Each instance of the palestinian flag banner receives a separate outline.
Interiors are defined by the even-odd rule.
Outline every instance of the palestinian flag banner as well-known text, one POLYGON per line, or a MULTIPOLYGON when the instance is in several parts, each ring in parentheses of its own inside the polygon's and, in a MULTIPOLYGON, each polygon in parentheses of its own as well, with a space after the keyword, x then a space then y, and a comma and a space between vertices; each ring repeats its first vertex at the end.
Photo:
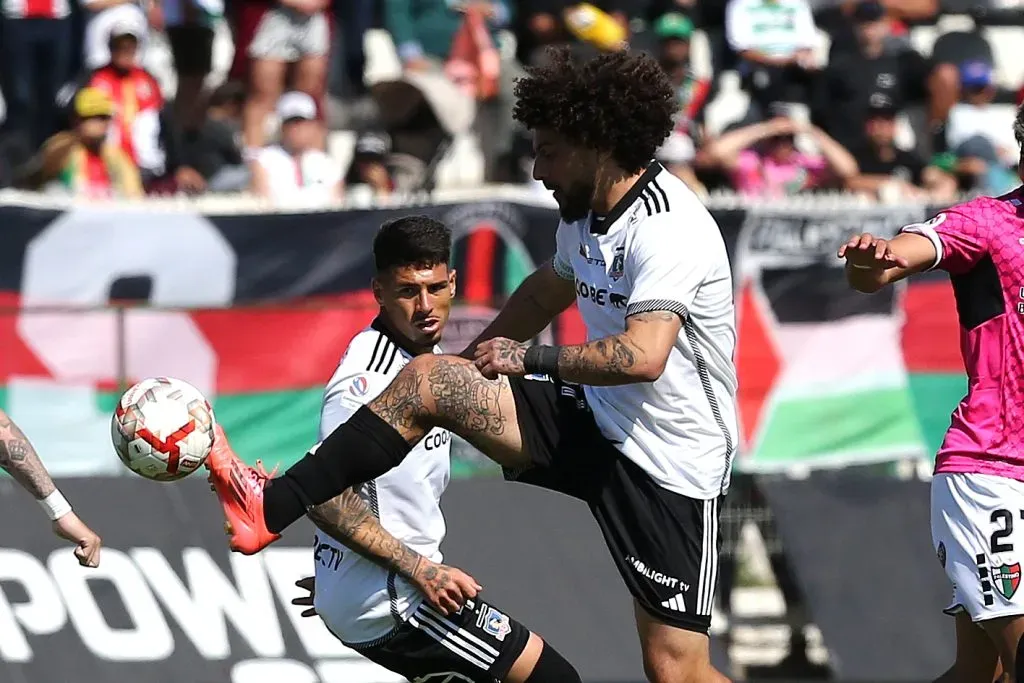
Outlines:
MULTIPOLYGON (((460 295, 444 345, 457 352, 490 320, 501 301, 554 250, 555 210, 520 202, 485 201, 424 207, 301 214, 213 215, 123 207, 77 208, 66 212, 0 205, 0 404, 27 431, 57 476, 125 474, 110 445, 110 415, 121 392, 140 378, 162 374, 188 380, 211 398, 218 416, 243 458, 287 467, 314 444, 322 390, 350 338, 371 320, 377 309, 368 285, 373 274, 372 239, 381 222, 416 211, 444 220, 453 229, 460 295)), ((869 298, 848 289, 833 250, 849 233, 869 230, 885 234, 925 214, 890 208, 849 212, 715 211, 732 258, 737 289, 739 398, 743 431, 737 467, 762 472, 922 457, 934 450, 963 389, 952 295, 945 280, 927 280, 869 298)), ((586 331, 573 307, 540 337, 547 343, 579 343, 586 331)), ((454 476, 496 472, 486 459, 468 448, 458 448, 454 476)))

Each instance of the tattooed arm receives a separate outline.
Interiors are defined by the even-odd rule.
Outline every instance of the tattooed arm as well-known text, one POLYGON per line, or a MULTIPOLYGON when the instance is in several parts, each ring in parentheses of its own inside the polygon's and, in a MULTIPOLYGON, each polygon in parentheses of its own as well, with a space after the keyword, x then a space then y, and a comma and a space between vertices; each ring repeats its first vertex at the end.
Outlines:
POLYGON ((36 499, 40 500, 54 492, 56 488, 49 474, 26 436, 4 411, 0 410, 0 467, 9 474, 36 499))
POLYGON ((410 581, 414 580, 417 571, 426 558, 414 551, 383 528, 366 503, 353 489, 349 488, 340 495, 325 503, 312 507, 308 516, 318 528, 340 543, 382 567, 394 572, 410 581))
POLYGON ((334 539, 372 562, 404 578, 417 587, 432 605, 444 614, 458 610, 467 599, 474 597, 481 588, 473 578, 456 568, 436 563, 416 552, 384 529, 367 504, 351 487, 332 500, 312 508, 308 515, 317 527, 334 539))
POLYGON ((101 547, 101 538, 80 520, 57 489, 41 460, 26 436, 6 413, 0 410, 0 467, 10 475, 37 500, 41 503, 51 516, 53 532, 60 537, 77 545, 74 554, 82 566, 98 567, 101 547))
MULTIPOLYGON (((627 318, 625 332, 582 344, 558 347, 557 365, 559 376, 566 381, 595 386, 607 386, 656 381, 661 375, 681 327, 681 319, 677 314, 667 311, 654 311, 632 315, 627 318)), ((526 374, 524 363, 527 346, 508 339, 495 339, 484 344, 477 353, 476 364, 486 378, 501 374, 519 376, 526 374)))

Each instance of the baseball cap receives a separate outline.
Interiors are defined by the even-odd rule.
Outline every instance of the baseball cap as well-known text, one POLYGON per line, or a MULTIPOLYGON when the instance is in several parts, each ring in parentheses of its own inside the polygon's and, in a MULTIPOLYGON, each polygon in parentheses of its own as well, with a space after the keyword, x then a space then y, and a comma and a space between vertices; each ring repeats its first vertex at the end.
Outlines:
POLYGON ((859 22, 872 22, 881 20, 886 14, 884 6, 877 0, 863 0, 856 4, 853 10, 853 18, 859 22))
POLYGON ((891 117, 897 116, 901 110, 897 102, 887 94, 883 93, 874 93, 869 97, 867 109, 868 116, 891 117))
POLYGON ((689 40, 694 30, 693 22, 687 17, 680 13, 673 12, 665 14, 658 18, 654 25, 654 32, 656 36, 662 39, 670 39, 689 40))
POLYGON ((317 109, 316 104, 312 97, 304 92, 293 91, 284 94, 278 101, 276 111, 279 118, 283 122, 295 119, 314 120, 317 118, 317 109))
POLYGON ((354 153, 358 156, 365 157, 382 157, 388 154, 390 150, 390 138, 386 133, 372 132, 366 132, 359 136, 356 142, 354 153))
POLYGON ((965 87, 986 87, 991 84, 992 78, 992 67, 984 61, 978 60, 974 60, 963 63, 959 68, 961 85, 965 87))
POLYGON ((135 22, 121 20, 112 25, 109 32, 109 38, 112 40, 119 37, 126 36, 134 37, 137 41, 141 39, 145 30, 135 22))
POLYGON ((113 115, 113 103, 110 97, 103 91, 97 88, 91 87, 87 87, 80 90, 76 95, 74 99, 74 110, 76 115, 81 118, 104 117, 109 117, 113 115))

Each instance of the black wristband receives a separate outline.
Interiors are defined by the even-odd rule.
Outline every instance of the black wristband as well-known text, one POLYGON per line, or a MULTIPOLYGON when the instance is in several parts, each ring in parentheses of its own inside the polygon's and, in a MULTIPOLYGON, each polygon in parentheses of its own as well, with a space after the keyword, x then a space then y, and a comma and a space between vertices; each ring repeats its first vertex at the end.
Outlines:
POLYGON ((527 374, 540 374, 547 375, 553 379, 558 378, 558 369, 559 347, 543 345, 535 345, 527 348, 524 358, 524 368, 527 374))

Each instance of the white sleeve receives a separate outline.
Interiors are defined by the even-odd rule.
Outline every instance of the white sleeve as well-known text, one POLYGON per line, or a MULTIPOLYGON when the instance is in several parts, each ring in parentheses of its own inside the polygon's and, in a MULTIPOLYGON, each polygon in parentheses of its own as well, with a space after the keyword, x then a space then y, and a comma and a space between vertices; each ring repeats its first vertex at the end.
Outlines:
POLYGON ((556 232, 556 250, 552 260, 552 265, 556 273, 562 278, 571 281, 575 281, 575 274, 571 259, 571 247, 573 232, 572 226, 564 222, 560 222, 556 232))
POLYGON ((626 316, 653 311, 670 311, 685 319, 698 290, 711 271, 715 246, 709 239, 702 239, 702 234, 711 228, 696 225, 690 226, 673 221, 650 219, 638 232, 625 254, 624 275, 630 291, 626 309, 626 316), (691 228, 689 237, 684 234, 691 228))
POLYGON ((746 14, 743 0, 730 0, 727 6, 726 15, 726 38, 731 49, 737 53, 754 48, 754 36, 752 23, 746 14))
POLYGON ((371 401, 388 386, 389 382, 387 378, 377 373, 369 372, 354 372, 350 374, 336 373, 325 390, 321 412, 319 431, 319 439, 323 440, 348 419, 361 407, 371 401))
POLYGON ((799 48, 813 49, 817 41, 817 32, 810 6, 807 2, 799 2, 795 18, 795 42, 799 48))

